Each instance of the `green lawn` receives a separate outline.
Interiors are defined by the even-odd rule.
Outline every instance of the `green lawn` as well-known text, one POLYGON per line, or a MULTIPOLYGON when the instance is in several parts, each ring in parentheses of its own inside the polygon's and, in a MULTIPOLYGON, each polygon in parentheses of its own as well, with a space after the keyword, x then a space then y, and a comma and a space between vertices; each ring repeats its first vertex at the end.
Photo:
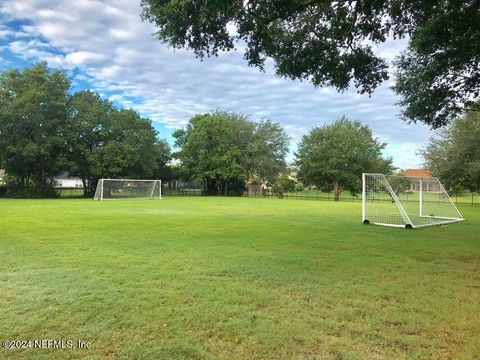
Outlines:
POLYGON ((0 200, 0 339, 66 339, 91 341, 89 350, 0 350, 0 359, 132 358, 139 359, 474 359, 480 356, 480 206, 460 206, 467 221, 447 226, 410 230, 361 225, 361 203, 265 199, 197 197, 193 198, 166 198, 162 200, 96 202, 89 200, 0 200))

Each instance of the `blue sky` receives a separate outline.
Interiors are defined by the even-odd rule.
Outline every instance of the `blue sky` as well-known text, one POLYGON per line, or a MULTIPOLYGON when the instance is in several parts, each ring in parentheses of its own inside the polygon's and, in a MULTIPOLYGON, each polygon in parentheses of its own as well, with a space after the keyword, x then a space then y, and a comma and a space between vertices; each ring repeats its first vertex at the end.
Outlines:
MULTIPOLYGON (((133 108, 152 120, 161 137, 171 140, 171 134, 176 128, 183 127, 194 114, 219 109, 238 112, 248 115, 254 120, 268 118, 281 124, 292 138, 292 153, 297 142, 315 126, 331 122, 343 115, 369 125, 377 137, 388 144, 384 154, 393 157, 395 166, 402 168, 421 166, 421 158, 416 154, 433 134, 426 126, 406 123, 399 118, 400 108, 394 104, 399 100, 390 88, 391 80, 378 88, 372 96, 360 95, 353 89, 340 93, 330 87, 316 88, 309 83, 276 78, 270 63, 265 72, 249 67, 243 59, 242 48, 235 52, 222 53, 218 57, 200 60, 187 50, 173 50, 153 37, 153 25, 141 21, 139 1, 125 0, 72 0, 1 0, 0 5, 0 68, 23 67, 39 61, 47 61, 51 67, 60 67, 66 70, 71 78, 73 90, 88 88, 96 90, 119 106, 133 108)), ((404 48, 407 42, 391 40, 375 50, 379 55, 390 60, 404 48)))

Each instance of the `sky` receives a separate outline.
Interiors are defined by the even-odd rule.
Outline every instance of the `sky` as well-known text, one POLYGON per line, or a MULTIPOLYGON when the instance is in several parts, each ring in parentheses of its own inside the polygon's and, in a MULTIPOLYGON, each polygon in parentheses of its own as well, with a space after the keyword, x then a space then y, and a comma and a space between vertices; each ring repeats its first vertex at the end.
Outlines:
MULTIPOLYGON (((256 121, 265 118, 281 123, 291 138, 291 161, 298 141, 314 127, 330 123, 344 115, 353 120, 358 120, 370 127, 376 137, 388 144, 383 154, 393 157, 395 166, 402 169, 420 167, 423 161, 417 154, 433 134, 426 125, 405 123, 400 117, 400 109, 396 104, 399 99, 390 88, 392 79, 381 85, 371 96, 357 94, 354 88, 341 93, 330 87, 317 88, 309 83, 275 77, 272 64, 268 63, 265 73, 248 66, 241 50, 222 53, 218 56, 200 61, 191 51, 170 48, 154 37, 154 25, 141 21, 139 1, 131 0, 0 0, 0 69, 25 67, 40 61, 47 61, 50 67, 62 67, 71 78, 73 91, 90 88, 121 107, 132 108, 152 120, 161 137, 172 143, 171 133, 176 129, 183 127, 193 115, 217 109, 242 113, 256 121)), ((384 58, 390 61, 406 47, 406 40, 390 40, 374 50, 384 58)))

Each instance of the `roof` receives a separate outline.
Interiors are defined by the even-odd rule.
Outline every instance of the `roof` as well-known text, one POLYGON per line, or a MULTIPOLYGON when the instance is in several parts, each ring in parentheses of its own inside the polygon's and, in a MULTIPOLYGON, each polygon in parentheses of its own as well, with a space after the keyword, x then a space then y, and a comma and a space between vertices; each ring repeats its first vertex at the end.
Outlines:
POLYGON ((432 177, 430 170, 426 169, 405 169, 402 173, 401 175, 406 176, 423 178, 427 178, 432 177))

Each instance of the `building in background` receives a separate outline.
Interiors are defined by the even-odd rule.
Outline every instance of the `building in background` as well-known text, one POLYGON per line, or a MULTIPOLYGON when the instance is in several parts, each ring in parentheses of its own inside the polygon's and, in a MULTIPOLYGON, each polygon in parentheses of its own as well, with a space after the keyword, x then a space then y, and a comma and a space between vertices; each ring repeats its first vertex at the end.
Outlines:
MULTIPOLYGON (((406 169, 399 175, 406 176, 420 178, 431 178, 432 176, 431 171, 427 169, 406 169)), ((410 191, 418 191, 420 190, 418 182, 412 182, 410 186, 410 191)), ((430 184, 429 186, 427 182, 427 189, 425 190, 429 190, 430 184)))
POLYGON ((66 172, 54 178, 55 182, 55 187, 58 188, 83 188, 83 184, 81 179, 77 177, 72 177, 67 173, 66 172))
POLYGON ((406 169, 399 175, 406 176, 422 178, 428 178, 432 177, 430 170, 426 169, 406 169))

